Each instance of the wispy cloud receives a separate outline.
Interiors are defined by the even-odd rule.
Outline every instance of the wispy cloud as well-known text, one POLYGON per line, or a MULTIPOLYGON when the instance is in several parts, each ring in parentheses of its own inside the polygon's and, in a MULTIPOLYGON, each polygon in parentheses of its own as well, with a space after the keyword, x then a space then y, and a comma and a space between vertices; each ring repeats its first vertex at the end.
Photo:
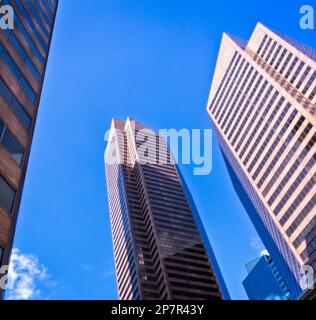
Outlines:
POLYGON ((114 271, 104 270, 103 275, 104 278, 107 279, 111 278, 115 278, 115 274, 114 271))
POLYGON ((47 269, 44 265, 40 263, 38 258, 34 255, 22 253, 19 249, 15 248, 12 252, 10 265, 8 279, 9 288, 6 292, 6 298, 9 300, 19 300, 42 299, 40 287, 42 283, 49 280, 49 275, 47 269))
POLYGON ((260 238, 258 237, 254 237, 253 239, 252 237, 250 244, 252 248, 256 251, 257 251, 257 254, 261 256, 264 255, 269 255, 268 251, 265 248, 260 238))

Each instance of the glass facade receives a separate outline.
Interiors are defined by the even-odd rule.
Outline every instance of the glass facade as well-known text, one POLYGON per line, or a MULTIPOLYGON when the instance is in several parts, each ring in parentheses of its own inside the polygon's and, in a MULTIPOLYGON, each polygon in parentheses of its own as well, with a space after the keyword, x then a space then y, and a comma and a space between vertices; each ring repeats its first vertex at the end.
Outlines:
POLYGON ((243 285, 250 300, 290 300, 291 297, 285 282, 279 272, 270 256, 265 255, 260 257, 246 265, 248 275, 243 282, 243 285))

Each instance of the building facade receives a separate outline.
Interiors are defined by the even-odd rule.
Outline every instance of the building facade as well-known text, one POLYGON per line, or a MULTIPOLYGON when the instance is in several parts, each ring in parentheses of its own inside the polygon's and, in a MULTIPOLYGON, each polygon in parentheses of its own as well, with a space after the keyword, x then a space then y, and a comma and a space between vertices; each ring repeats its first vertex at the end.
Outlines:
POLYGON ((316 54, 314 50, 289 38, 258 24, 248 43, 224 33, 207 107, 235 188, 261 238, 288 287, 292 297, 296 298, 301 294, 300 279, 300 266, 310 265, 316 270, 316 191, 315 186, 316 134, 316 54))
MULTIPOLYGON (((158 134, 130 118, 126 121, 113 120, 105 156, 106 176, 116 270, 118 291, 120 300, 219 300, 226 296, 227 291, 223 283, 221 292, 212 264, 216 264, 216 271, 219 272, 216 261, 212 261, 207 248, 210 244, 203 240, 201 225, 197 219, 196 207, 192 208, 193 201, 191 195, 186 192, 187 188, 170 152, 165 139, 158 134)), ((218 274, 218 278, 222 281, 222 277, 218 274)))
POLYGON ((316 302, 316 284, 314 288, 315 289, 311 289, 304 291, 303 295, 300 298, 300 300, 313 301, 315 300, 316 302))
MULTIPOLYGON (((6 28, 0 29, 0 262, 2 266, 8 265, 10 257, 23 187, 36 120, 43 82, 58 4, 58 0, 2 0, 0 6, 10 6, 13 10, 13 28, 6 28)), ((0 291, 1 297, 4 291, 0 291)))
POLYGON ((290 300, 291 296, 289 292, 286 284, 270 256, 264 255, 250 262, 246 266, 247 276, 243 282, 244 287, 249 299, 252 300, 290 300))

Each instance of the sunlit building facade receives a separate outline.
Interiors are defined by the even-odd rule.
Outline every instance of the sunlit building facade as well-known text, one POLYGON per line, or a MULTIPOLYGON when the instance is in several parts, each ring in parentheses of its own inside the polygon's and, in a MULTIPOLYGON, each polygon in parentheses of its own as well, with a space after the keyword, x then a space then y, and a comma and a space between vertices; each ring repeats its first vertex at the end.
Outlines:
POLYGON ((210 116, 235 188, 260 236, 287 285, 292 297, 296 298, 301 294, 300 279, 300 266, 310 265, 316 270, 316 179, 316 51, 258 23, 249 42, 245 42, 224 33, 214 76, 207 109, 210 116))
MULTIPOLYGON (((36 120, 44 77, 58 4, 58 0, 2 0, 0 4, 7 15, 9 11, 5 10, 10 6, 13 10, 13 18, 11 14, 9 19, 13 19, 13 28, 0 28, 0 262, 1 266, 8 265, 10 257, 17 220, 20 203, 30 151, 36 120)), ((0 298, 4 295, 0 288, 0 298)))
POLYGON ((203 236, 204 232, 191 196, 169 150, 165 139, 153 131, 149 130, 141 124, 129 118, 127 121, 113 120, 105 156, 106 176, 116 270, 119 299, 125 300, 220 300, 229 296, 208 240, 203 236))

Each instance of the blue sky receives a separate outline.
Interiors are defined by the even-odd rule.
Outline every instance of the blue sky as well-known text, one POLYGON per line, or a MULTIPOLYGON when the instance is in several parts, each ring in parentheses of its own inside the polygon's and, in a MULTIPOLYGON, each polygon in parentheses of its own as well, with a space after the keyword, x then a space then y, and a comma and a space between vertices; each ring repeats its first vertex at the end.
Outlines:
MULTIPOLYGON (((105 144, 103 140, 105 131, 109 128, 112 116, 125 119, 128 115, 155 129, 164 128, 210 128, 210 120, 205 110, 215 64, 223 31, 248 40, 257 21, 315 47, 315 31, 304 31, 299 28, 299 7, 313 0, 244 1, 122 0, 103 1, 61 0, 56 25, 28 170, 14 246, 29 259, 33 259, 45 274, 35 273, 33 297, 48 299, 117 299, 103 159, 105 144)), ((181 167, 205 225, 231 295, 236 299, 246 299, 241 283, 246 274, 244 264, 257 257, 262 248, 255 232, 233 189, 217 144, 214 139, 212 174, 203 177, 193 176, 191 166, 181 167)))

